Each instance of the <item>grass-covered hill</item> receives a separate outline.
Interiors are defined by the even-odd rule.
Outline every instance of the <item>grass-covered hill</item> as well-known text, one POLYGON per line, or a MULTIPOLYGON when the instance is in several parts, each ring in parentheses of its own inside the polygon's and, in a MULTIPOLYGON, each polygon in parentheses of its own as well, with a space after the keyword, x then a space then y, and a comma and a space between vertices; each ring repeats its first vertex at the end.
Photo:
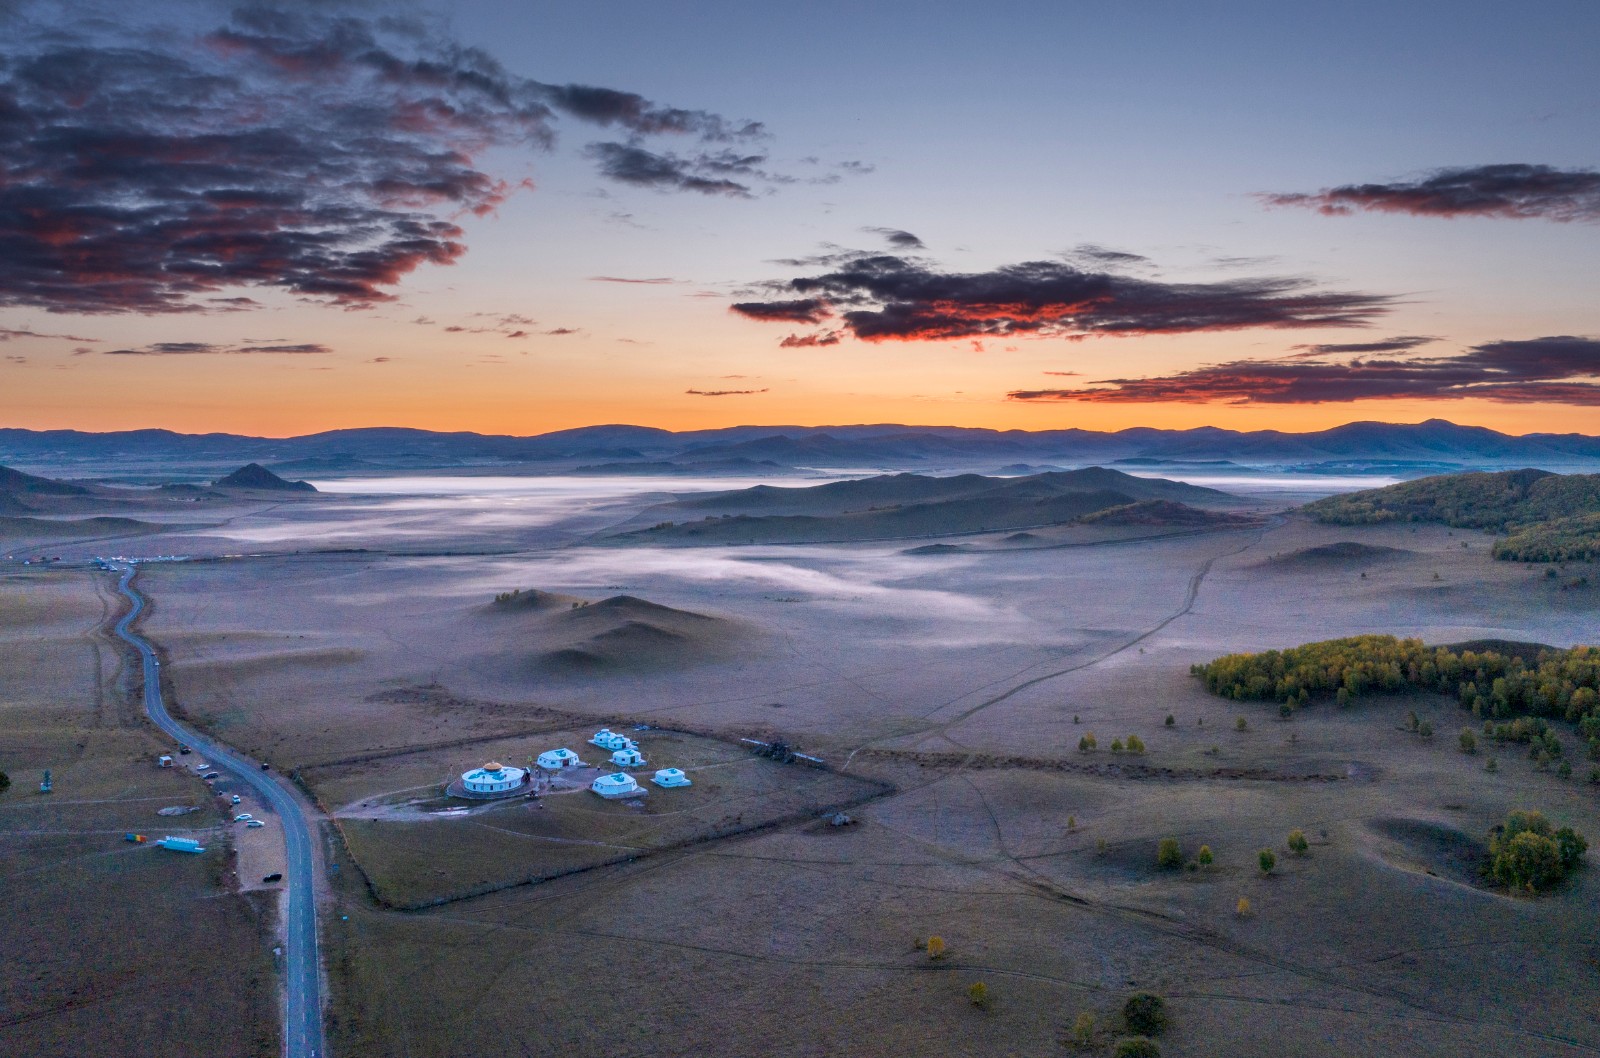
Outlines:
POLYGON ((1346 525, 1365 525, 1395 522, 1431 522, 1503 532, 1507 535, 1495 545, 1495 558, 1527 561, 1560 561, 1600 559, 1600 474, 1561 475, 1535 469, 1441 475, 1328 498, 1308 504, 1301 510, 1322 523, 1346 525))
POLYGON ((646 511, 647 526, 614 538, 617 542, 715 544, 752 543, 794 543, 936 536, 1061 524, 1098 512, 1148 501, 1216 506, 1237 502, 1224 492, 1163 479, 1145 478, 1096 467, 1076 471, 1044 473, 1020 478, 996 478, 973 474, 945 477, 897 474, 797 488, 767 486, 688 497, 646 511))

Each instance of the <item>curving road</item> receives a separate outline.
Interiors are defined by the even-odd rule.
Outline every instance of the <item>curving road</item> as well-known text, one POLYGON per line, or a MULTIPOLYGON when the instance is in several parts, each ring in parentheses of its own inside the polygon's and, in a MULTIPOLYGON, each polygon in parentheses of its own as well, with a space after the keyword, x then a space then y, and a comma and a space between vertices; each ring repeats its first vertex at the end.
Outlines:
POLYGON ((252 787, 276 813, 282 824, 287 851, 284 960, 285 975, 284 1054, 289 1058, 322 1058, 325 1054, 315 882, 315 846, 311 825, 300 804, 255 762, 173 719, 164 705, 160 685, 158 663, 150 643, 130 628, 145 608, 145 599, 131 586, 137 567, 131 563, 113 567, 121 572, 119 589, 131 602, 131 610, 116 623, 114 633, 137 649, 142 661, 144 708, 154 724, 173 738, 192 747, 220 770, 229 772, 252 787))

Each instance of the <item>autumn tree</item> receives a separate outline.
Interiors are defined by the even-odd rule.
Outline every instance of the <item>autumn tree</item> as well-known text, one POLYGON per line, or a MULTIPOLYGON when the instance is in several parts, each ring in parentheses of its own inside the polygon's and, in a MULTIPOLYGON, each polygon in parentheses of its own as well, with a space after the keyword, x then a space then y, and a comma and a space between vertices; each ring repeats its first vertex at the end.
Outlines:
POLYGON ((1179 842, 1174 838, 1164 838, 1158 843, 1157 864, 1159 868, 1170 870, 1175 870, 1181 868, 1183 864, 1183 854, 1179 842))
POLYGON ((1309 850, 1309 842, 1303 830, 1296 828, 1289 832, 1287 839, 1287 847, 1296 855, 1302 855, 1309 850))

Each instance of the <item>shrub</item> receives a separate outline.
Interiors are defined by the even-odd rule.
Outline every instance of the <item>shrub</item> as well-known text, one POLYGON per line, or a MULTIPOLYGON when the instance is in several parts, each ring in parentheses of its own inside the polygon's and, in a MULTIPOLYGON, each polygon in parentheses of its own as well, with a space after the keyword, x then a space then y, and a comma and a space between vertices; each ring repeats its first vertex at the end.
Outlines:
POLYGON ((1573 771, 1571 763, 1567 761, 1563 761, 1557 768, 1557 774, 1562 780, 1570 779, 1573 771))
POLYGON ((6 773, 0 770, 0 793, 4 793, 11 786, 11 781, 6 773))
POLYGON ((1183 854, 1179 842, 1174 838, 1164 838, 1158 843, 1157 864, 1161 869, 1173 870, 1181 868, 1183 864, 1183 854))
POLYGON ((1293 712, 1293 707, 1287 703, 1284 703, 1279 706, 1279 717, 1283 720, 1288 720, 1292 718, 1293 712))
POLYGON ((1269 849, 1262 849, 1258 854, 1258 862, 1260 869, 1264 875, 1270 875, 1276 867, 1276 855, 1269 849))
POLYGON ((1164 1000, 1161 996, 1148 992, 1138 992, 1128 998, 1123 1007, 1123 1016, 1130 1031, 1146 1036, 1159 1034, 1167 1025, 1164 1000))
POLYGON ((1168 714, 1165 719, 1164 724, 1168 728, 1174 727, 1176 723, 1174 715, 1168 714))
POLYGON ((1123 750, 1124 746, 1120 739, 1114 739, 1111 745, 1111 752, 1114 754, 1120 754, 1123 750))
POLYGON ((1122 1039, 1118 1043, 1113 1053, 1114 1058, 1160 1058, 1160 1048, 1153 1040, 1143 1036, 1136 1036, 1122 1039))
POLYGON ((1092 732, 1086 734, 1080 738, 1079 745, 1080 752, 1094 752, 1097 748, 1097 740, 1092 732))
POLYGON ((936 960, 942 958, 945 953, 946 945, 941 936, 934 935, 928 938, 926 948, 929 958, 936 960))
POLYGON ((1236 915, 1243 917, 1248 916, 1251 911, 1251 906, 1248 898, 1240 897, 1237 902, 1236 907, 1236 915))
POLYGON ((1460 734, 1459 738, 1459 742, 1462 752, 1469 754, 1475 754, 1477 747, 1477 739, 1473 732, 1469 729, 1463 729, 1460 734))
POLYGON ((1093 1013, 1089 1011, 1084 1011, 1079 1013, 1074 1021, 1072 1029, 1072 1041, 1079 1047, 1087 1047, 1093 1043, 1096 1022, 1093 1013))
POLYGON ((1491 756, 1486 760, 1485 770, 1490 773, 1494 773, 1498 771, 1498 766, 1496 758, 1491 756))
POLYGON ((980 1009, 986 1009, 990 1006, 991 1000, 988 987, 984 982, 978 981, 970 985, 967 990, 968 997, 972 1005, 980 1009))
POLYGON ((1580 864, 1587 848, 1586 838, 1570 827, 1553 829, 1541 812, 1517 810, 1509 813, 1506 820, 1491 830, 1489 841, 1490 862, 1489 873, 1494 880, 1510 888, 1536 892, 1555 885, 1580 864))
POLYGON ((1243 716, 1237 716, 1235 723, 1235 730, 1242 732, 1248 730, 1248 720, 1243 716))
POLYGON ((1214 861, 1214 856, 1208 845, 1202 845, 1198 851, 1196 859, 1198 864, 1202 867, 1210 867, 1214 861))
POLYGON ((1135 735, 1128 735, 1125 744, 1128 753, 1141 754, 1145 752, 1145 745, 1139 737, 1135 735))
POLYGON ((1069 830, 1075 830, 1077 825, 1076 817, 1070 814, 1067 821, 1067 826, 1069 830))
POLYGON ((1430 721, 1424 720, 1419 724, 1418 733, 1421 737, 1426 739, 1433 737, 1434 731, 1430 721))
POLYGON ((1297 828, 1290 831, 1287 838, 1287 847, 1296 855, 1302 855, 1309 849, 1309 842, 1302 829, 1297 828))

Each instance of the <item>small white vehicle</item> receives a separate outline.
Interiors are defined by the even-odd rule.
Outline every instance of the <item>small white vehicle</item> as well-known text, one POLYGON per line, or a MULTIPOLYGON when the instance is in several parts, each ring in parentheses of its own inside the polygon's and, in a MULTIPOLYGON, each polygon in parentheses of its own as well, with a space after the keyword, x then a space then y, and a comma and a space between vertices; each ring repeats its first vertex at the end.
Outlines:
POLYGON ((246 822, 247 828, 261 828, 265 825, 263 821, 252 819, 246 822))
POLYGON ((234 822, 249 822, 253 820, 253 815, 249 813, 239 813, 234 818, 234 822))
POLYGON ((230 803, 236 805, 241 803, 241 797, 238 795, 232 795, 230 803))

